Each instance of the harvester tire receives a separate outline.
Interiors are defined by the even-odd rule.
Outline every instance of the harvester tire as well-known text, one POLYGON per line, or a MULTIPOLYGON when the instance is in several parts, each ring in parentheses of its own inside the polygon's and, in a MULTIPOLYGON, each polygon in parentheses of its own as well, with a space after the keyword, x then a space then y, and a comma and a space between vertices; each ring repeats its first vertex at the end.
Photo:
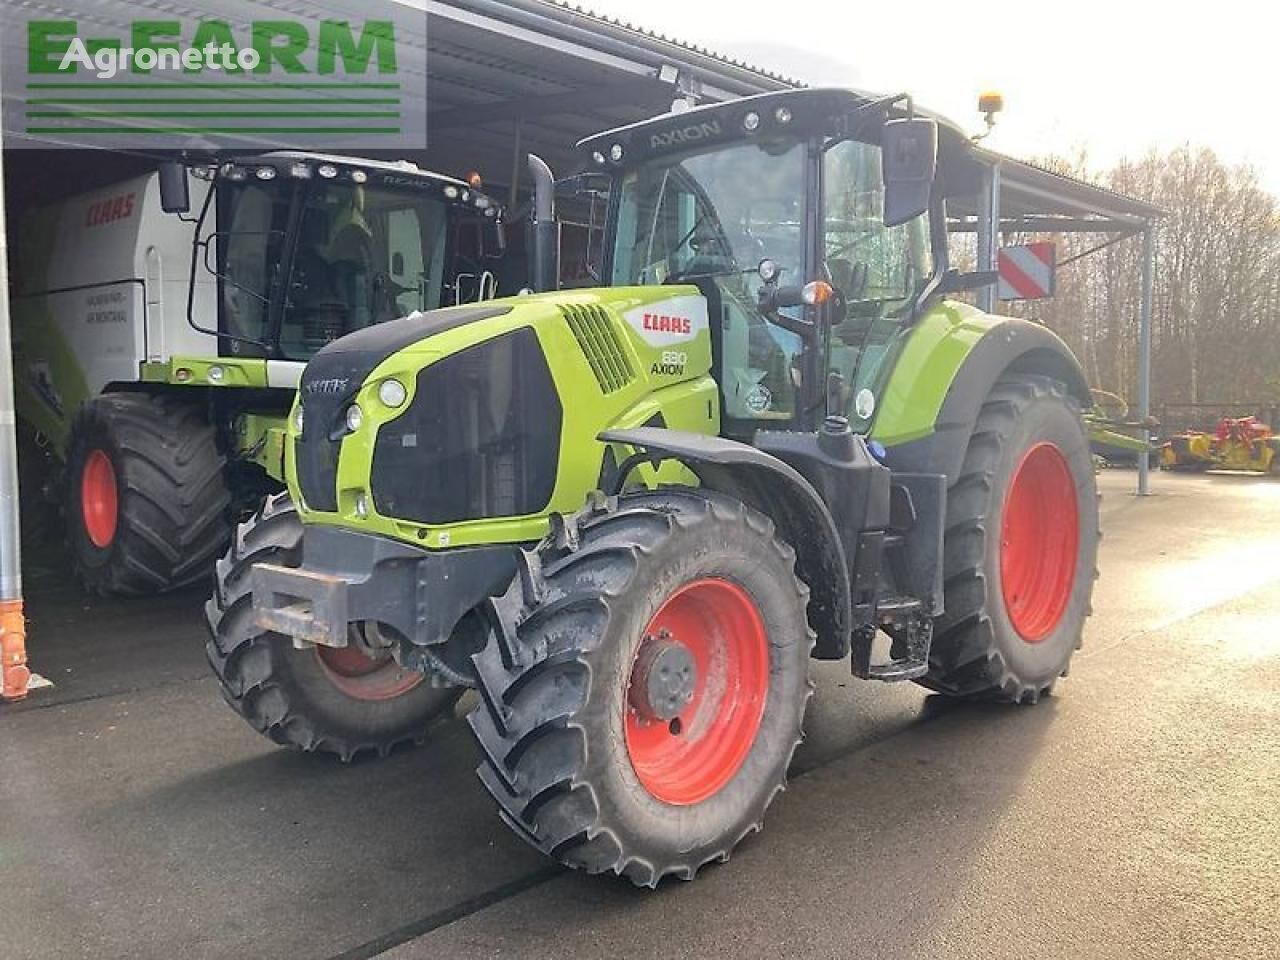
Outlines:
POLYGON ((933 691, 957 697, 1032 704, 1052 689, 1080 645, 1095 578, 1099 535, 1096 486, 1087 436, 1076 404, 1059 382, 1032 376, 1012 376, 998 381, 982 408, 968 446, 962 472, 948 492, 944 555, 945 613, 936 623, 928 673, 920 682, 933 691))
POLYGON ((496 609, 510 603, 514 616, 494 615, 497 624, 487 646, 472 658, 482 699, 468 719, 484 755, 478 774, 499 805, 500 816, 529 844, 572 868, 624 876, 639 886, 655 887, 667 874, 690 880, 705 863, 726 860, 737 843, 760 827, 765 810, 783 786, 812 691, 807 665, 815 637, 805 618, 808 590, 794 574, 794 550, 775 535, 773 522, 734 499, 706 491, 669 490, 630 496, 572 519, 577 536, 527 555, 528 567, 496 609))
POLYGON ((169 397, 134 393, 100 395, 85 406, 75 419, 68 451, 63 500, 69 549, 76 575, 88 591, 99 595, 152 593, 185 586, 208 576, 230 535, 229 498, 224 475, 225 460, 217 446, 214 430, 198 407, 169 397))
POLYGON ((302 750, 332 753, 347 762, 362 754, 386 755, 399 744, 422 741, 434 720, 449 713, 462 692, 460 688, 435 686, 422 674, 400 669, 388 655, 378 659, 362 655, 356 645, 342 650, 317 647, 296 650, 290 637, 260 629, 254 621, 251 586, 251 567, 258 562, 297 567, 302 557, 302 524, 287 492, 268 498, 254 516, 238 527, 229 551, 216 565, 216 590, 204 607, 209 634, 205 650, 228 704, 259 732, 277 744, 302 750))

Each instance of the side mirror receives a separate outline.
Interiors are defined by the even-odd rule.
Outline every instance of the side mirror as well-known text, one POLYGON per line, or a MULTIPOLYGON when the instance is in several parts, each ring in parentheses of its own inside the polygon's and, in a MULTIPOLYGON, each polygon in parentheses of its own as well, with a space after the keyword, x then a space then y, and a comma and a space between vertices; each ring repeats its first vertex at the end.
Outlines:
POLYGON ((184 214, 190 212, 190 194, 187 168, 181 161, 166 161, 159 167, 159 186, 162 211, 169 214, 184 214))
POLYGON ((884 186, 884 224, 890 228, 907 222, 928 211, 936 171, 938 138, 936 122, 927 118, 889 119, 882 129, 881 148, 882 177, 884 186))

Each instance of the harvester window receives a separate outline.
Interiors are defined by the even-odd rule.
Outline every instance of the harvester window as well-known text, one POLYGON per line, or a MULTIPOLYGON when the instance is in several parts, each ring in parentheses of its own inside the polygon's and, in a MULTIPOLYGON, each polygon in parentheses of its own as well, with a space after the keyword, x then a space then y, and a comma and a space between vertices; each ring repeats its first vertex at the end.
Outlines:
POLYGON ((440 305, 447 215, 445 204, 420 192, 338 183, 316 184, 307 196, 299 227, 290 293, 284 313, 280 344, 285 357, 305 359, 329 342, 349 332, 440 305))
MULTIPOLYGON (((219 212, 219 221, 227 227, 218 231, 219 276, 222 306, 221 326, 224 331, 237 337, 265 341, 269 333, 269 302, 274 272, 283 259, 290 196, 272 185, 252 183, 221 185, 219 195, 223 205, 219 212)), ((229 340, 230 350, 234 353, 257 349, 238 340, 229 340)))
POLYGON ((758 310, 758 263, 767 257, 781 266, 782 283, 803 281, 803 228, 804 145, 748 143, 644 166, 628 174, 622 182, 612 260, 613 285, 650 285, 684 283, 696 285, 707 299, 717 351, 724 412, 728 417, 747 420, 780 420, 792 417, 796 379, 795 360, 801 348, 799 337, 768 322, 758 310))
POLYGON ((932 271, 927 218, 922 216, 900 226, 886 227, 883 222, 883 191, 879 146, 855 141, 841 141, 825 152, 823 175, 823 244, 825 273, 837 293, 838 312, 832 329, 829 367, 831 391, 836 397, 837 410, 854 419, 853 400, 864 386, 876 390, 887 359, 902 328, 901 320, 932 271))

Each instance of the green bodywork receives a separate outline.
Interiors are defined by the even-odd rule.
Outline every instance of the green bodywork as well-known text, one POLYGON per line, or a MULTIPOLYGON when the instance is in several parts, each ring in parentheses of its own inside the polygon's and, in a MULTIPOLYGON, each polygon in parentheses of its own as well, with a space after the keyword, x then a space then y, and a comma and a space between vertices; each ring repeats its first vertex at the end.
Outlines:
POLYGON ((14 298, 13 346, 14 350, 13 364, 16 407, 19 415, 29 428, 47 438, 52 450, 61 456, 69 443, 71 423, 76 411, 90 399, 91 392, 74 352, 54 323, 45 296, 14 298))
MULTIPOLYGON (((430 547, 449 547, 535 541, 547 533, 551 513, 572 513, 581 507, 588 492, 597 487, 605 446, 595 438, 602 430, 639 427, 661 412, 669 429, 714 435, 720 427, 717 387, 711 375, 711 340, 706 329, 678 349, 688 357, 682 373, 652 373, 662 366, 664 349, 649 347, 621 317, 621 312, 679 295, 697 296, 697 288, 668 286, 620 288, 547 294, 495 301, 494 305, 512 305, 510 313, 449 330, 396 352, 376 367, 354 399, 365 414, 361 429, 342 440, 337 473, 338 513, 311 511, 301 497, 290 441, 286 443, 286 476, 305 522, 345 526, 430 547), (370 497, 368 517, 356 515, 356 497, 367 493, 377 430, 412 406, 419 370, 452 354, 527 326, 534 330, 547 360, 563 410, 559 466, 553 494, 545 509, 535 516, 490 518, 429 527, 378 515, 370 497), (620 388, 605 393, 560 306, 602 307, 609 311, 634 378, 620 388), (393 377, 406 386, 409 398, 397 409, 388 409, 377 397, 379 383, 393 377)), ((658 468, 641 467, 634 476, 642 483, 697 483, 692 474, 675 463, 658 468)), ((631 451, 624 447, 614 452, 619 463, 631 451)), ((297 439, 291 416, 288 440, 297 439)))
POLYGON ((188 387, 249 387, 268 388, 267 360, 252 358, 247 359, 186 356, 175 356, 164 362, 144 362, 141 366, 141 378, 142 382, 188 387), (210 369, 216 369, 216 376, 210 377, 210 369))
MULTIPOLYGON (((432 548, 537 541, 548 532, 551 513, 572 514, 598 485, 605 445, 595 438, 605 430, 641 427, 659 413, 670 430, 712 435, 720 431, 720 398, 713 374, 710 332, 705 330, 677 348, 688 360, 678 374, 662 361, 668 348, 650 347, 624 318, 626 311, 675 296, 698 296, 695 287, 647 286, 550 293, 495 302, 512 308, 508 313, 447 330, 397 351, 373 370, 353 399, 364 415, 361 427, 341 441, 337 473, 338 511, 330 513, 311 510, 302 498, 292 450, 297 436, 292 415, 284 445, 287 482, 306 523, 340 526, 432 548), (509 518, 485 518, 432 526, 379 515, 368 490, 377 430, 412 406, 419 371, 453 354, 521 328, 531 328, 539 339, 563 407, 559 466, 554 491, 545 509, 534 515, 509 518), (607 393, 597 378, 561 306, 604 308, 625 351, 635 379, 607 393), (378 386, 389 377, 401 382, 409 397, 399 408, 390 409, 378 399, 378 386), (365 516, 357 514, 357 500, 363 500, 365 516)), ((886 360, 883 393, 871 435, 889 447, 930 435, 950 385, 974 346, 1003 322, 962 303, 944 302, 935 305, 898 339, 886 360)), ((649 486, 661 483, 697 484, 696 478, 683 466, 668 462, 658 469, 642 465, 632 476, 631 481, 649 486)), ((634 450, 624 447, 613 450, 619 464, 634 450)))
POLYGON ((971 305, 955 301, 940 301, 932 306, 902 337, 886 361, 886 381, 879 391, 880 397, 870 435, 888 448, 926 437, 932 433, 948 391, 960 368, 978 342, 1001 325, 1002 318, 984 313, 971 305))

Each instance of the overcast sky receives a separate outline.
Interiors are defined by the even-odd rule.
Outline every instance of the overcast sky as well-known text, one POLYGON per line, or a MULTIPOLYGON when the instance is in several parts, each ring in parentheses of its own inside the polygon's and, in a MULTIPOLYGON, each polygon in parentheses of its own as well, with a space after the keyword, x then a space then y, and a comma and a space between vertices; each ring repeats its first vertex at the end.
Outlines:
POLYGON ((1188 141, 1213 147, 1225 160, 1254 164, 1268 188, 1280 195, 1280 57, 1280 7, 1273 0, 1153 3, 1148 0, 1020 0, 873 2, 790 0, 768 3, 733 0, 579 0, 588 8, 818 84, 846 84, 881 92, 911 92, 921 103, 976 131, 980 127, 975 98, 988 87, 1004 94, 1006 109, 989 146, 1022 157, 1087 149, 1094 167, 1188 141))

